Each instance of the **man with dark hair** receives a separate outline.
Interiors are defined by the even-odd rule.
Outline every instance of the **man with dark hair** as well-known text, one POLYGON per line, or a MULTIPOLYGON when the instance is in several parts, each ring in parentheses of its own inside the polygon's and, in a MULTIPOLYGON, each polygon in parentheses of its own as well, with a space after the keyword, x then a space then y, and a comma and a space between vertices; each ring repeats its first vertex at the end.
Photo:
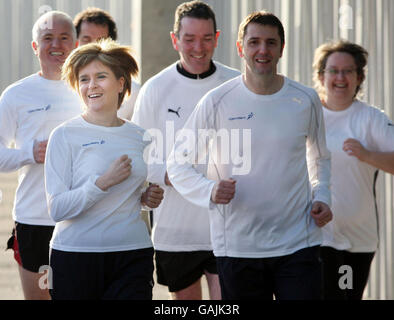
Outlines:
POLYGON ((182 23, 181 22, 183 18, 188 17, 207 20, 211 19, 213 22, 213 26, 214 30, 217 30, 217 26, 216 21, 215 14, 210 6, 207 6, 206 4, 199 1, 189 1, 191 2, 186 2, 177 7, 175 14, 175 19, 173 28, 173 32, 178 38, 179 36, 182 23))
POLYGON ((202 130, 210 131, 231 132, 231 154, 249 154, 250 169, 239 171, 239 156, 227 164, 220 158, 215 157, 223 143, 199 143, 198 139, 191 147, 183 142, 184 134, 179 134, 167 162, 168 176, 175 189, 187 199, 196 204, 209 208, 213 249, 216 257, 223 299, 272 299, 274 294, 277 300, 306 299, 319 299, 321 295, 321 267, 319 259, 319 246, 321 242, 321 228, 331 220, 329 181, 330 177, 330 155, 326 147, 323 117, 321 103, 315 91, 277 73, 277 65, 282 55, 285 43, 282 22, 271 13, 260 11, 250 15, 241 23, 237 42, 238 54, 245 62, 245 72, 240 76, 227 82, 205 95, 200 101, 184 127, 186 131, 199 138, 202 130), (203 175, 195 169, 195 163, 182 159, 195 159, 204 153, 213 159, 214 170, 208 171, 203 175), (233 150, 233 146, 240 148, 240 143, 233 143, 233 132, 243 132, 242 150, 233 150))
MULTIPOLYGON (((99 8, 91 7, 77 14, 74 19, 74 25, 77 31, 78 47, 89 43, 98 41, 101 39, 110 38, 116 41, 118 36, 116 23, 111 15, 106 11, 99 8)), ((118 109, 118 116, 130 120, 132 116, 135 102, 137 98, 140 88, 140 84, 133 80, 132 83, 132 87, 131 96, 123 102, 122 106, 118 109)))
POLYGON ((164 148, 156 159, 150 154, 148 169, 148 181, 164 187, 165 193, 162 205, 153 211, 153 241, 156 252, 156 267, 158 283, 169 287, 173 299, 202 299, 201 282, 202 275, 206 275, 211 300, 221 298, 215 258, 212 252, 208 211, 184 199, 171 185, 166 172, 166 156, 171 150, 174 140, 173 136, 184 124, 194 109, 199 99, 212 89, 230 79, 239 75, 239 71, 230 68, 212 60, 220 32, 216 28, 215 14, 208 5, 200 1, 192 1, 181 4, 176 10, 174 30, 171 34, 173 47, 179 53, 180 59, 146 82, 141 89, 136 105, 133 121, 151 133, 156 145, 164 148))
POLYGON ((115 21, 109 13, 99 8, 90 7, 85 10, 77 14, 74 19, 74 23, 77 33, 77 37, 80 45, 81 45, 96 41, 101 38, 110 38, 116 41, 117 39, 117 29, 115 21))

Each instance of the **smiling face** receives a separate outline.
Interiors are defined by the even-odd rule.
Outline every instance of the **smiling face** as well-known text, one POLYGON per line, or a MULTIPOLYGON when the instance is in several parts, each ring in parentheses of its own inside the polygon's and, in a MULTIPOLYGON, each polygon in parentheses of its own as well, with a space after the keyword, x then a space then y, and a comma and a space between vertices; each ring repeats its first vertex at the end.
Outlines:
POLYGON ((276 75, 277 71, 277 65, 281 56, 282 58, 283 48, 277 27, 269 25, 264 25, 252 22, 248 25, 246 33, 242 42, 238 41, 237 43, 238 53, 240 57, 245 59, 246 65, 246 75, 248 76, 259 77, 269 75, 276 75))
POLYGON ((108 25, 102 25, 91 22, 84 21, 81 23, 79 36, 78 38, 79 46, 93 42, 95 42, 101 39, 106 38, 109 36, 109 32, 108 25))
POLYGON ((119 93, 123 92, 124 78, 117 79, 115 75, 111 69, 99 61, 95 60, 81 69, 78 76, 78 82, 79 92, 87 108, 87 113, 91 112, 95 113, 100 112, 106 112, 113 113, 118 109, 119 93))
POLYGON ((55 15, 53 16, 50 24, 47 24, 52 28, 40 28, 39 30, 37 39, 32 42, 32 48, 39 60, 44 78, 47 74, 47 78, 52 79, 52 75, 55 74, 60 76, 61 68, 66 59, 70 53, 76 46, 76 42, 73 35, 72 26, 69 22, 62 18, 55 15))
POLYGON ((355 96, 357 87, 361 84, 360 77, 357 72, 357 67, 354 58, 349 53, 343 52, 334 52, 328 57, 324 72, 320 73, 319 79, 325 91, 325 103, 330 108, 347 107, 351 105, 355 96))
POLYGON ((214 24, 212 19, 200 19, 189 17, 184 17, 181 21, 181 26, 178 37, 172 32, 171 36, 174 49, 178 51, 182 65, 189 73, 196 74, 201 74, 209 70, 212 57, 213 57, 214 51, 217 46, 217 41, 220 33, 214 30, 214 24))

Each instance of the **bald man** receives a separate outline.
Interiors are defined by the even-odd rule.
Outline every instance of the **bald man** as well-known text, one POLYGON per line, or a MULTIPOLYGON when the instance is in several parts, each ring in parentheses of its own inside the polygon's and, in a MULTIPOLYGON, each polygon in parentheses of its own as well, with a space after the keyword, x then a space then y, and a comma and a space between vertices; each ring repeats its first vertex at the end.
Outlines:
POLYGON ((14 256, 18 264, 25 300, 40 300, 49 299, 50 276, 44 272, 49 272, 49 244, 55 224, 49 216, 46 201, 44 181, 44 165, 47 141, 52 130, 63 122, 79 114, 81 110, 78 95, 71 90, 61 79, 61 67, 70 53, 76 46, 76 31, 71 18, 65 13, 58 11, 50 11, 41 16, 35 23, 32 30, 32 48, 39 61, 40 71, 16 82, 5 89, 0 98, 0 172, 7 172, 18 171, 18 182, 13 210, 13 217, 15 224, 12 237, 8 240, 7 248, 14 250, 14 256))

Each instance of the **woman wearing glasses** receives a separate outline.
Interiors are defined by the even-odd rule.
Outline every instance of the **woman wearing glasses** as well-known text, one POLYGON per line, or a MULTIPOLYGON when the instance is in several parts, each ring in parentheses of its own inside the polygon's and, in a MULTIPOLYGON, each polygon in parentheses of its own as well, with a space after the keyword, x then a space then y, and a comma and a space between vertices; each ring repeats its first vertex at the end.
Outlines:
POLYGON ((368 54, 361 46, 343 40, 324 44, 316 49, 313 66, 315 86, 322 100, 326 130, 327 146, 331 153, 331 183, 333 220, 323 228, 323 242, 321 251, 323 263, 324 285, 324 299, 361 300, 368 278, 371 263, 378 245, 378 220, 374 190, 378 169, 394 175, 394 129, 392 121, 381 111, 358 99, 365 76, 368 54), (344 274, 344 270, 352 271, 352 289, 347 289, 340 283, 340 279, 344 274), (339 269, 349 265, 352 269, 339 269))

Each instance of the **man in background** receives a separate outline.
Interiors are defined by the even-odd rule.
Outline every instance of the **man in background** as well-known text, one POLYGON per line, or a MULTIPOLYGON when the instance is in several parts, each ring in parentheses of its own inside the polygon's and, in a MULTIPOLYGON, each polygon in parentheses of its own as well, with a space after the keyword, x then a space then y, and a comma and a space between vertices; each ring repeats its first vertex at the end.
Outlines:
POLYGON ((192 1, 180 4, 176 10, 174 28, 171 36, 173 47, 179 53, 180 59, 153 77, 144 84, 140 91, 132 121, 147 130, 152 129, 151 133, 157 143, 161 140, 164 148, 156 163, 148 166, 148 181, 160 185, 165 191, 162 204, 153 211, 153 228, 152 233, 155 250, 157 278, 158 283, 168 287, 173 299, 189 299, 197 300, 202 298, 201 277, 205 274, 211 299, 220 299, 221 296, 215 258, 212 252, 208 210, 195 205, 183 198, 171 185, 166 172, 166 154, 172 150, 173 137, 183 126, 199 100, 210 90, 239 75, 238 71, 212 60, 220 32, 217 29, 215 15, 210 6, 200 1, 192 1), (162 141, 156 134, 163 137, 162 141))
MULTIPOLYGON (((82 46, 82 45, 97 41, 101 39, 110 38, 115 41, 117 40, 118 32, 116 24, 112 16, 106 11, 99 8, 89 7, 75 16, 74 23, 76 29, 78 42, 78 46, 82 46)), ((132 83, 132 92, 130 97, 124 101, 118 111, 118 116, 130 120, 132 116, 135 102, 141 85, 133 80, 132 83)))
POLYGON ((51 238, 55 223, 49 216, 46 199, 44 183, 44 164, 47 141, 52 130, 63 122, 81 113, 79 97, 61 79, 61 67, 70 53, 76 46, 76 32, 71 18, 65 13, 58 11, 50 11, 41 16, 35 23, 32 30, 32 48, 40 63, 40 71, 16 82, 5 89, 0 98, 0 172, 10 172, 18 170, 18 182, 13 210, 13 217, 15 224, 13 235, 8 241, 7 248, 14 250, 14 258, 18 262, 20 276, 25 299, 30 300, 50 299, 48 288, 40 287, 40 278, 44 276, 43 272, 49 265, 49 242, 51 238))

